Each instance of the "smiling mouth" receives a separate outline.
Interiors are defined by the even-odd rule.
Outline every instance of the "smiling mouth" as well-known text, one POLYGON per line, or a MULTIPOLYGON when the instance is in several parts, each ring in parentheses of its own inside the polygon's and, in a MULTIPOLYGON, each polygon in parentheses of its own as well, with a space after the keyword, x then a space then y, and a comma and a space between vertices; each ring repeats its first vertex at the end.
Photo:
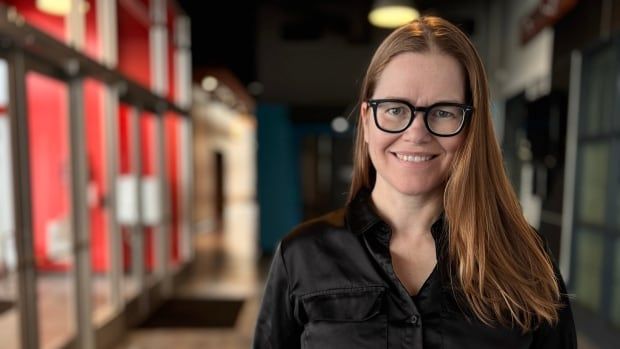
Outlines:
POLYGON ((415 163, 421 163, 429 161, 437 157, 437 155, 410 155, 397 153, 393 153, 398 159, 403 161, 415 163))

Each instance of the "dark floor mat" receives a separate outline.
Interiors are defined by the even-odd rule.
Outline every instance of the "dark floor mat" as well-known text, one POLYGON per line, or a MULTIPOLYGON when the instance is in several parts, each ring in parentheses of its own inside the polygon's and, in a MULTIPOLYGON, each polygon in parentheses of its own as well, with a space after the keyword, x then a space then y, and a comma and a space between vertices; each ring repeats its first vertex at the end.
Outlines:
POLYGON ((236 321, 244 301, 234 300, 217 300, 195 299, 173 299, 166 302, 151 315, 140 327, 143 328, 166 328, 170 327, 174 328, 233 327, 236 321))
POLYGON ((10 309, 14 306, 14 302, 8 301, 4 301, 0 300, 0 314, 1 314, 6 311, 10 309))

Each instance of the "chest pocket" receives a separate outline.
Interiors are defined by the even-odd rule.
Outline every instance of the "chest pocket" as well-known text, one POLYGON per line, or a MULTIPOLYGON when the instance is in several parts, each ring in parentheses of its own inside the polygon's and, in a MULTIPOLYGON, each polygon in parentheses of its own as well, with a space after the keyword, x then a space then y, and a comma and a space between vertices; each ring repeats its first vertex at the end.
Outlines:
POLYGON ((387 348, 387 317, 385 312, 384 299, 384 287, 364 287, 360 288, 329 290, 303 297, 302 302, 308 320, 302 338, 302 344, 304 349, 324 349, 371 348, 376 349, 387 348))

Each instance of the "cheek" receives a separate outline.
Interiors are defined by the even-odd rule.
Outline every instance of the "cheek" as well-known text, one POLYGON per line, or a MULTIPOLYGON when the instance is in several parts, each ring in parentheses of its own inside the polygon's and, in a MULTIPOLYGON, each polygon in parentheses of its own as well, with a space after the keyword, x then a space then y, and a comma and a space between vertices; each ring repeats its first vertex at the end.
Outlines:
POLYGON ((463 146, 464 142, 465 139, 463 134, 459 134, 459 135, 452 137, 440 139, 440 143, 444 149, 448 154, 453 155, 463 146))
POLYGON ((376 129, 371 128, 366 134, 367 143, 370 151, 376 153, 382 153, 396 140, 390 135, 382 132, 376 129))

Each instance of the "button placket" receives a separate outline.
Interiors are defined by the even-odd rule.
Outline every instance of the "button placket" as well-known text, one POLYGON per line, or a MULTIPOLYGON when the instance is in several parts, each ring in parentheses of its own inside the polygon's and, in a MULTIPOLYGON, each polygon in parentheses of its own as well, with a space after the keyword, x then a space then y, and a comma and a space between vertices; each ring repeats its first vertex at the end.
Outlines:
POLYGON ((421 323, 421 319, 419 315, 414 314, 406 321, 410 324, 416 327, 420 327, 421 323))

